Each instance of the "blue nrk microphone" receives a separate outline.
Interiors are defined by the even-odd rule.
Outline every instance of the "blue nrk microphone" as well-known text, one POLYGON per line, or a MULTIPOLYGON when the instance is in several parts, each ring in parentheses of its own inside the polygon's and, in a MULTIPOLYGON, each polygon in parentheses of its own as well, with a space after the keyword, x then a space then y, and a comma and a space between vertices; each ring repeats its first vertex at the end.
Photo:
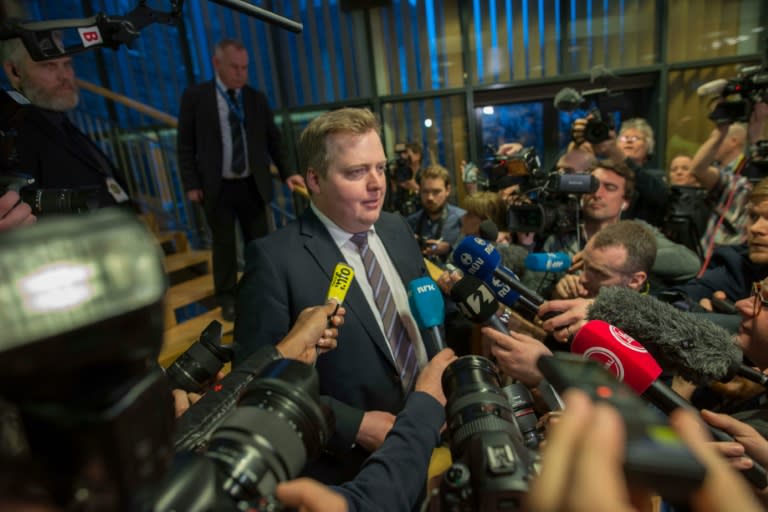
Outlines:
POLYGON ((440 331, 440 327, 443 323, 445 318, 445 305, 442 293, 435 282, 428 275, 411 281, 408 286, 409 305, 412 313, 420 329, 431 329, 435 347, 435 354, 445 348, 445 344, 440 331))
POLYGON ((524 261, 525 268, 529 270, 543 272, 564 272, 569 269, 572 263, 571 257, 567 253, 561 252, 555 252, 553 253, 531 253, 527 255, 524 261))

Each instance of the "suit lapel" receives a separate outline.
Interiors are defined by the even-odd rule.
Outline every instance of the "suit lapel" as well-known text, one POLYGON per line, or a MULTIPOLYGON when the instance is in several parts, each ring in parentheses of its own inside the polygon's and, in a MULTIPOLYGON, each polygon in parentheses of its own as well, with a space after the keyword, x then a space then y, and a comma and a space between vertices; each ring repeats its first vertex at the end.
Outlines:
MULTIPOLYGON (((337 262, 346 261, 343 255, 323 224, 312 211, 309 207, 301 218, 301 233, 304 239, 304 245, 306 249, 316 262, 322 273, 326 276, 329 284, 337 262)), ((356 276, 347 294, 344 304, 347 311, 356 317, 376 346, 395 369, 394 363, 388 343, 385 339, 356 279, 362 278, 366 276, 356 276)))
MULTIPOLYGON (((43 114, 33 109, 35 113, 33 120, 39 129, 44 132, 47 138, 52 141, 57 141, 66 140, 67 134, 63 133, 62 129, 54 125, 42 116, 43 114)), ((102 176, 107 176, 105 173, 88 154, 84 153, 72 144, 68 142, 58 145, 71 155, 79 160, 96 173, 102 176)), ((100 151, 100 149, 94 145, 96 144, 91 142, 91 150, 100 152, 107 163, 111 165, 109 158, 100 151)))

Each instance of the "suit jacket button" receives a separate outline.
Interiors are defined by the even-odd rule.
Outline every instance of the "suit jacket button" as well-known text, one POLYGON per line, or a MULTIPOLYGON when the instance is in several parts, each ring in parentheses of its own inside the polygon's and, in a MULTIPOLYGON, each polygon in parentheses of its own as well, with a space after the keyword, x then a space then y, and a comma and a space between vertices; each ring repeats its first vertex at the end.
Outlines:
POLYGON ((392 377, 393 382, 398 383, 400 383, 400 376, 397 374, 393 374, 392 377))

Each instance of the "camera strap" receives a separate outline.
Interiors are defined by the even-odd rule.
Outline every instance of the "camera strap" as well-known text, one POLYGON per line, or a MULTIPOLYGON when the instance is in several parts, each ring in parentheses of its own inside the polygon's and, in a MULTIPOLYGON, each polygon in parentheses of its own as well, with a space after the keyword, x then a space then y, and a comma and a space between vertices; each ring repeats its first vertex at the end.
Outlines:
MULTIPOLYGON (((444 225, 444 223, 448 213, 446 204, 443 208, 441 216, 437 222, 437 229, 434 236, 429 237, 439 241, 442 237, 442 232, 444 225)), ((429 217, 426 210, 422 210, 417 227, 417 235, 422 237, 424 232, 425 227, 428 225, 429 217)))

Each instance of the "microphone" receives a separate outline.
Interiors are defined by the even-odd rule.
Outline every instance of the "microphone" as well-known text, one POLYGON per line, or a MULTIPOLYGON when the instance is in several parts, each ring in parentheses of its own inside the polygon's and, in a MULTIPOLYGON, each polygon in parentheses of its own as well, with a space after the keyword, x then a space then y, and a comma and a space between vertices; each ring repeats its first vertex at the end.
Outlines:
POLYGON ((336 266, 333 273, 327 294, 326 303, 331 300, 334 300, 339 306, 342 304, 354 277, 354 270, 350 266, 340 261, 336 266))
POLYGON ((499 231, 497 226, 493 221, 489 219, 484 219, 480 224, 478 230, 478 236, 483 239, 494 244, 498 238, 499 231))
POLYGON ((657 299, 623 287, 603 287, 588 311, 588 318, 602 320, 614 325, 640 341, 664 367, 676 371, 682 378, 703 386, 714 380, 727 381, 737 374, 765 386, 765 376, 742 364, 743 352, 729 332, 711 322, 687 314, 657 299))
POLYGON ((562 252, 557 252, 553 253, 529 253, 526 257, 524 263, 526 269, 534 271, 545 272, 563 272, 570 268, 572 261, 569 254, 562 252))
POLYGON ((453 256, 454 263, 467 274, 474 275, 486 283, 497 292, 497 297, 503 300, 508 300, 498 294, 499 287, 505 286, 520 296, 511 304, 505 304, 521 312, 523 316, 529 319, 536 316, 540 307, 544 300, 539 294, 525 286, 513 272, 500 264, 501 256, 492 244, 478 237, 466 236, 458 245, 454 251, 453 256))
POLYGON ((439 327, 444 322, 445 316, 445 305, 442 294, 436 283, 429 276, 425 276, 411 281, 408 286, 408 291, 409 303, 411 311, 417 324, 420 329, 430 329, 432 334, 435 347, 434 355, 443 350, 446 346, 439 327))
POLYGON ((570 112, 576 110, 580 105, 584 103, 584 97, 579 92, 572 88, 566 87, 557 92, 553 100, 554 105, 557 110, 570 112))
MULTIPOLYGON (((331 318, 342 304, 345 298, 354 277, 354 271, 351 266, 343 262, 339 262, 335 267, 330 283, 326 299, 326 303, 332 300, 336 302, 336 307, 333 312, 328 318, 330 328, 331 326, 330 322, 331 318)), ((316 346, 316 352, 317 356, 321 355, 319 346, 316 346)), ((316 357, 313 366, 317 360, 316 357)))
POLYGON ((697 93, 699 96, 720 95, 728 84, 728 80, 720 78, 720 79, 713 80, 702 85, 697 89, 697 93))
MULTIPOLYGON (((571 351, 603 364, 618 380, 626 383, 629 387, 652 403, 667 415, 677 408, 683 408, 699 413, 694 407, 673 390, 657 379, 663 371, 656 361, 640 343, 616 327, 600 320, 593 320, 586 323, 574 337, 571 346, 571 351)), ((742 471, 747 479, 758 488, 762 489, 768 486, 768 475, 765 469, 754 459, 752 468, 742 471)), ((710 430, 717 441, 734 441, 734 438, 722 430, 709 426, 710 430)))
POLYGON ((499 305, 493 293, 485 283, 475 276, 466 274, 452 286, 450 296, 464 316, 474 323, 485 324, 504 334, 509 334, 507 327, 496 315, 499 305))

